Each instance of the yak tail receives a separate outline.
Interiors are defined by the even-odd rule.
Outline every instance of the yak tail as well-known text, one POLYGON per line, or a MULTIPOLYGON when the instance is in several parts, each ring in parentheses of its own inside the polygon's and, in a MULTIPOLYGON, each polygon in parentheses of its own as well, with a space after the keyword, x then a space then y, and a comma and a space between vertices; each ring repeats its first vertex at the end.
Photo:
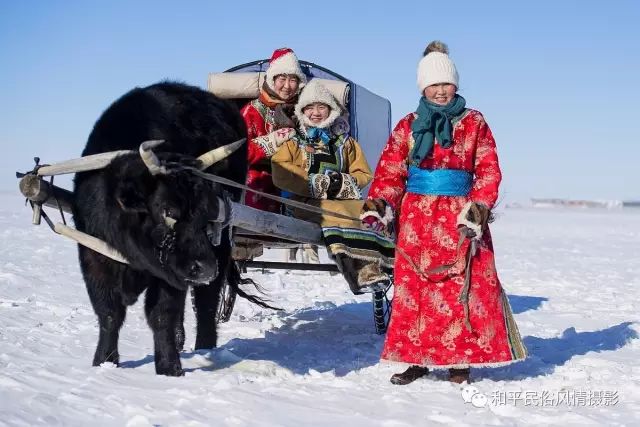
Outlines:
POLYGON ((267 308, 275 310, 284 310, 281 308, 269 305, 270 300, 254 295, 250 294, 241 289, 239 285, 244 285, 251 284, 255 288, 257 292, 265 296, 266 294, 262 287, 251 278, 242 278, 241 275, 240 270, 236 262, 232 261, 233 266, 229 270, 229 276, 227 277, 228 283, 233 290, 237 293, 237 295, 251 302, 264 308, 267 308))

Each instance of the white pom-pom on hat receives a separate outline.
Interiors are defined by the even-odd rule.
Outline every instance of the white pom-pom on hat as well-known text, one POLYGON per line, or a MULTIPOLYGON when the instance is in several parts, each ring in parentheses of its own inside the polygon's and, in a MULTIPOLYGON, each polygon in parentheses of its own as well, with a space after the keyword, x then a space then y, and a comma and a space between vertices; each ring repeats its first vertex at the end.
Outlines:
POLYGON ((299 89, 306 83, 306 77, 302 71, 297 57, 291 48, 277 48, 273 53, 269 62, 269 66, 266 71, 266 81, 268 86, 273 90, 275 90, 274 83, 274 78, 279 75, 283 74, 288 75, 296 75, 300 81, 299 89))
POLYGON ((444 83, 449 83, 459 87, 459 76, 455 65, 448 55, 448 50, 447 45, 439 41, 434 41, 429 44, 425 50, 423 58, 419 61, 417 72, 417 84, 421 93, 430 85, 444 83))

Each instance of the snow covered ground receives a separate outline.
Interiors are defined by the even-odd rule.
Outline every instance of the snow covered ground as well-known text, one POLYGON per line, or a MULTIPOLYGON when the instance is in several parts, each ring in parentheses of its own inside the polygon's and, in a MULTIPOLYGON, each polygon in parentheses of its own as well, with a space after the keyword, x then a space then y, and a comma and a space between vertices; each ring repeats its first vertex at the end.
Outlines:
MULTIPOLYGON (((386 427, 446 425, 640 425, 640 324, 640 212, 506 209, 493 226, 498 268, 530 355, 528 361, 502 368, 473 371, 475 389, 465 389, 466 403, 462 395, 463 387, 449 383, 440 371, 405 387, 391 385, 387 379, 400 368, 378 362, 384 336, 375 335, 368 296, 352 297, 341 277, 322 273, 292 272, 249 273, 285 311, 276 313, 239 301, 230 321, 220 326, 219 349, 193 353, 194 319, 189 307, 187 311, 187 349, 181 357, 187 376, 178 379, 154 375, 152 336, 145 322, 141 302, 130 309, 120 339, 121 369, 111 365, 91 367, 98 331, 77 263, 75 245, 42 226, 32 226, 29 210, 17 195, 3 193, 0 198, 0 425, 253 426, 382 426, 386 427)), ((273 250, 266 257, 282 261, 284 254, 273 250)))

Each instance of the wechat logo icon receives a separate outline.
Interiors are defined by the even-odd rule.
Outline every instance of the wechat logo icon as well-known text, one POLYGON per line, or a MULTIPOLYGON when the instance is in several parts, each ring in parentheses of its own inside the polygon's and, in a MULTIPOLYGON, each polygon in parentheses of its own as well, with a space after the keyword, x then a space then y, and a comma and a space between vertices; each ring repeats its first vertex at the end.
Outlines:
POLYGON ((465 403, 471 403, 474 407, 479 408, 485 407, 488 401, 487 396, 479 391, 476 387, 472 386, 466 386, 461 390, 462 397, 465 403))

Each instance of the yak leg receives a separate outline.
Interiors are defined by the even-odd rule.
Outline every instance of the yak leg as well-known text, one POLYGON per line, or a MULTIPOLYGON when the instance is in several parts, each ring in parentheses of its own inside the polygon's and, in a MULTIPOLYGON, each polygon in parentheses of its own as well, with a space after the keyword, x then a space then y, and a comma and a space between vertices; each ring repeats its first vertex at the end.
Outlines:
POLYGON ((178 290, 164 283, 156 283, 148 287, 145 302, 145 311, 148 323, 153 332, 154 344, 156 373, 169 376, 180 376, 184 374, 182 369, 176 341, 176 327, 182 322, 186 291, 178 290))
POLYGON ((116 263, 82 246, 79 246, 80 264, 89 298, 99 323, 99 338, 93 361, 93 366, 98 366, 105 362, 119 363, 118 343, 119 331, 125 319, 126 311, 126 306, 122 300, 120 279, 122 272, 116 263))
POLYGON ((223 274, 219 274, 217 278, 210 284, 206 286, 193 287, 194 299, 194 306, 197 326, 195 348, 197 350, 215 348, 217 343, 216 316, 219 299, 219 295, 221 287, 220 282, 226 279, 223 274))
POLYGON ((184 318, 184 303, 179 312, 179 317, 176 323, 174 333, 176 345, 176 351, 181 352, 184 348, 185 339, 184 318))
POLYGON ((126 307, 121 301, 120 295, 112 289, 105 289, 99 285, 87 281, 87 288, 94 311, 98 317, 99 325, 99 338, 93 361, 93 366, 98 366, 105 362, 111 362, 117 365, 119 361, 118 345, 119 331, 124 321, 126 313, 126 307))
POLYGON ((235 269, 235 263, 231 256, 231 247, 230 240, 223 238, 221 244, 214 248, 218 262, 219 271, 217 276, 212 283, 206 286, 193 287, 194 304, 197 326, 195 349, 210 349, 216 347, 217 343, 217 322, 216 318, 219 304, 220 304, 220 292, 227 281, 234 280, 239 280, 239 274, 235 269))
POLYGON ((222 238, 219 245, 213 248, 217 258, 219 268, 218 275, 210 285, 194 287, 193 290, 194 308, 196 317, 197 327, 195 349, 210 349, 216 347, 217 343, 217 323, 216 319, 218 308, 220 301, 220 291, 225 284, 225 281, 234 280, 235 264, 231 255, 231 238, 226 233, 230 233, 230 229, 224 229, 222 238))

